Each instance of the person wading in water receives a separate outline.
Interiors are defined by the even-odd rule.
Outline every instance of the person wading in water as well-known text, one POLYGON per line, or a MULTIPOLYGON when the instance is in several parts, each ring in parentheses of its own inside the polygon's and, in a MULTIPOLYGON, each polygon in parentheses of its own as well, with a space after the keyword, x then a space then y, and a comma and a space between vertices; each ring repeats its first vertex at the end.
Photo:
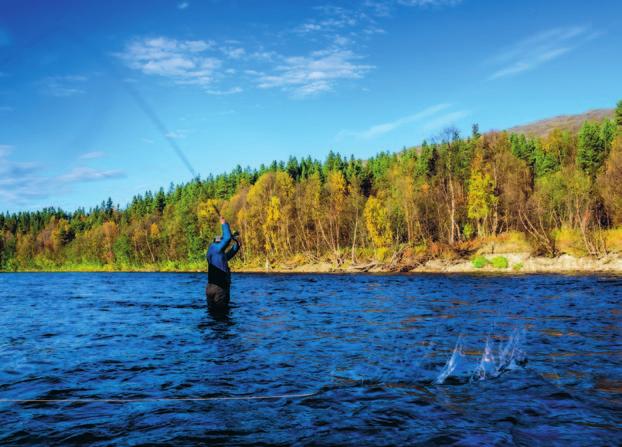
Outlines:
POLYGON ((240 247, 240 243, 237 237, 237 232, 232 235, 229 225, 221 215, 220 220, 222 228, 222 236, 216 237, 207 252, 206 257, 208 264, 208 283, 206 287, 206 294, 208 305, 211 310, 227 310, 230 299, 230 293, 231 275, 228 262, 238 251, 240 247), (227 250, 228 246, 233 239, 233 246, 227 250))

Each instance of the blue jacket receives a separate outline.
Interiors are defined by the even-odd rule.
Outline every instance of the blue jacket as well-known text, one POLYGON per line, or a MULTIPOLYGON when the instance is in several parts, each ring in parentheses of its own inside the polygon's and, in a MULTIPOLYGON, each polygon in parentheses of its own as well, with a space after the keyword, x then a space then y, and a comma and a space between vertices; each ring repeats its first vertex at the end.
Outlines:
POLYGON ((227 262, 239 251, 239 244, 235 241, 230 249, 226 250, 232 239, 230 228, 227 222, 222 225, 222 236, 220 241, 211 244, 207 252, 206 257, 208 264, 208 282, 223 287, 228 287, 230 283, 230 270, 227 262))

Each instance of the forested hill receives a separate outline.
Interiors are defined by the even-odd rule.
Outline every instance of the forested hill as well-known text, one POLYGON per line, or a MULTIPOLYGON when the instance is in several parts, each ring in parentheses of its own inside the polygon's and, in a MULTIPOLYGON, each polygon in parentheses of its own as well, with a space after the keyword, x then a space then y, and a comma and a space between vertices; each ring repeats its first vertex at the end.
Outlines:
POLYGON ((480 241, 508 234, 526 241, 537 252, 552 255, 562 252, 578 255, 599 255, 622 248, 622 100, 611 119, 583 123, 578 131, 556 129, 545 136, 529 136, 514 132, 492 132, 481 136, 475 125, 469 137, 448 133, 445 138, 396 153, 382 153, 365 161, 332 153, 323 161, 293 158, 254 170, 238 168, 227 174, 201 179, 135 197, 125 209, 119 209, 109 200, 94 208, 67 213, 53 208, 32 212, 0 214, 0 270, 107 269, 196 269, 204 267, 204 252, 214 235, 220 231, 212 203, 220 208, 233 227, 241 231, 243 250, 236 263, 247 266, 328 262, 338 265, 376 260, 392 262, 403 256, 446 256, 453 253, 467 253, 480 241))
POLYGON ((513 127, 507 130, 511 133, 520 133, 532 136, 544 137, 554 130, 558 129, 565 130, 575 133, 579 131, 584 122, 589 121, 601 122, 607 119, 612 119, 614 116, 614 109, 595 109, 581 114, 571 115, 562 115, 551 118, 541 120, 526 124, 513 127))

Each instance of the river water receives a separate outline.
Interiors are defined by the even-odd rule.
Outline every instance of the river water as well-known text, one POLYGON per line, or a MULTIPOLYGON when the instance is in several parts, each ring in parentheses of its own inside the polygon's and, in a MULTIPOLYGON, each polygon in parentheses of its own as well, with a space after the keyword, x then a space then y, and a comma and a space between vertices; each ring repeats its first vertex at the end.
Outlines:
POLYGON ((232 296, 233 305, 228 315, 210 315, 204 303, 204 274, 78 273, 36 274, 0 274, 0 444, 91 445, 136 445, 157 443, 183 445, 317 444, 364 445, 590 445, 622 445, 622 276, 363 275, 235 275, 232 296))

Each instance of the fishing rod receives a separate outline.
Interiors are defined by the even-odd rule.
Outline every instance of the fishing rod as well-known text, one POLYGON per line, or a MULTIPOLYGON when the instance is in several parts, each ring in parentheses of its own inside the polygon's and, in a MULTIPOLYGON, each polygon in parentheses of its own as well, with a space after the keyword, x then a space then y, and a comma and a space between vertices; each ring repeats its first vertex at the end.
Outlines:
MULTIPOLYGON (((211 205, 213 209, 217 214, 218 216, 222 218, 222 214, 219 208, 212 202, 211 205)), ((235 238, 236 242, 239 235, 239 231, 235 230, 236 231, 233 231, 231 235, 234 240, 235 238)), ((239 245, 239 240, 238 243, 239 245)))
POLYGON ((211 205, 217 214, 218 216, 222 216, 221 212, 220 211, 216 205, 212 202, 211 205))

